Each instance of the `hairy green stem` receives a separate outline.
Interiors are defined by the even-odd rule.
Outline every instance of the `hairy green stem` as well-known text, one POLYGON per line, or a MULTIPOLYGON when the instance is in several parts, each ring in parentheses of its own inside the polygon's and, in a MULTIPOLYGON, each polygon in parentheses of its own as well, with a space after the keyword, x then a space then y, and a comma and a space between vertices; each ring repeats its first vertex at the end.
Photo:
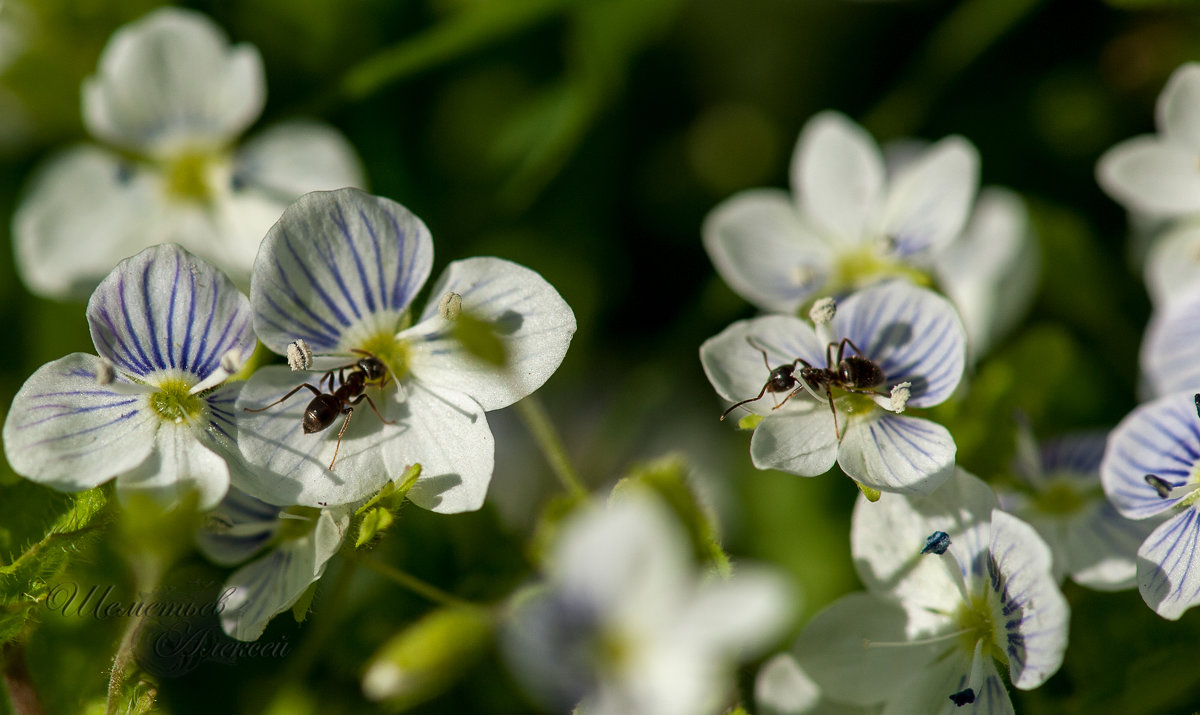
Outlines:
POLYGON ((565 448, 544 407, 536 397, 531 395, 515 403, 518 413, 533 436, 551 468, 569 495, 581 499, 587 497, 588 491, 570 461, 565 448))
POLYGON ((368 568, 385 577, 404 588, 440 605, 462 607, 475 607, 475 604, 447 592, 406 572, 365 555, 355 554, 354 559, 368 568))
MULTIPOLYGON (((134 661, 134 650, 136 645, 138 632, 151 609, 138 609, 129 618, 113 661, 110 673, 106 709, 106 715, 115 715, 126 710, 122 708, 122 696, 127 674, 134 661)), ((163 568, 158 559, 146 558, 133 563, 135 594, 150 594, 157 588, 163 575, 163 568)))

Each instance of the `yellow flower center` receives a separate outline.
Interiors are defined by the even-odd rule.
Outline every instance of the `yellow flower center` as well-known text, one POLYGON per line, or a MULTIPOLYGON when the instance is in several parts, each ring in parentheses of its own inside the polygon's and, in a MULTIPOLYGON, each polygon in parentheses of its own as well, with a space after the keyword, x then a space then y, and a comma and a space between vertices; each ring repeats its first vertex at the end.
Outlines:
POLYGON ((209 153, 195 152, 184 154, 173 160, 166 167, 166 188, 168 195, 174 198, 187 201, 206 202, 212 199, 214 194, 211 178, 212 171, 219 158, 209 153))
POLYGON ((1049 478, 1046 488, 1035 495, 1032 505, 1034 509, 1043 514, 1058 515, 1069 515, 1077 512, 1090 502, 1094 497, 1100 496, 1101 492, 1100 487, 1090 490, 1079 489, 1067 476, 1058 476, 1049 478))
POLYGON ((162 421, 177 423, 197 420, 207 415, 207 404, 203 398, 189 393, 191 386, 188 380, 180 377, 167 377, 157 384, 157 390, 148 397, 150 406, 162 421))
POLYGON ((855 288, 882 278, 902 278, 920 286, 930 286, 933 282, 929 275, 907 264, 882 254, 876 247, 862 246, 838 256, 830 282, 825 289, 825 293, 837 293, 855 288))
POLYGON ((387 366, 394 380, 400 381, 409 373, 410 347, 406 341, 397 339, 395 332, 389 330, 373 333, 359 343, 358 348, 378 358, 387 366))
POLYGON ((983 642, 981 652, 985 655, 990 654, 994 658, 1007 664, 1007 656, 996 640, 995 623, 992 608, 985 593, 971 596, 969 603, 962 603, 955 618, 961 631, 960 643, 965 652, 973 653, 977 643, 983 642))

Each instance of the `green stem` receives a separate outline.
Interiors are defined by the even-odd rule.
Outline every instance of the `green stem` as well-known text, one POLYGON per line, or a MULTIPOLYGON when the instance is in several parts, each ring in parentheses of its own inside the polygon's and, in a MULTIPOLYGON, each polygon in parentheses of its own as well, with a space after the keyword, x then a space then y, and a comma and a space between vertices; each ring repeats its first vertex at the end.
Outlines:
POLYGON ((440 605, 462 607, 476 607, 473 603, 442 590, 408 573, 370 557, 355 553, 354 560, 394 582, 404 588, 440 605))
POLYGON ((905 73, 904 79, 864 117, 863 124, 877 136, 907 136, 915 132, 924 121, 926 113, 935 107, 937 97, 951 81, 987 50, 1003 35, 1029 16, 1041 4, 1041 0, 963 0, 935 29, 905 73))
MULTIPOLYGON (((128 710, 122 704, 122 693, 127 673, 134 662, 134 650, 137 640, 138 632, 151 609, 137 609, 135 614, 129 618, 113 661, 110 673, 106 709, 106 715, 113 715, 128 710)), ((157 588, 163 575, 164 570, 160 560, 153 558, 143 558, 133 563, 135 594, 152 594, 157 588)))
POLYGON ((566 491, 573 497, 580 499, 586 498, 588 491, 580 477, 571 464, 565 448, 544 407, 536 396, 531 395, 516 403, 517 411, 534 438, 550 466, 566 491))

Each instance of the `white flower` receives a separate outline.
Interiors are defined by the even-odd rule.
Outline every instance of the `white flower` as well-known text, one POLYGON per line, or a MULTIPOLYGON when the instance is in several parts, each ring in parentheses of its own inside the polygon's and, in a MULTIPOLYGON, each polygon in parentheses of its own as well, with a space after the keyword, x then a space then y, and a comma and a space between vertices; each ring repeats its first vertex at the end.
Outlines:
POLYGON ((1108 150, 1097 163, 1096 178, 1102 188, 1130 211, 1154 218, 1174 218, 1200 213, 1200 106, 1200 63, 1189 62, 1174 71, 1158 99, 1156 111, 1158 134, 1138 136, 1120 143, 1108 150))
POLYGON ((1097 590, 1121 590, 1134 587, 1136 580, 1136 552, 1152 529, 1146 523, 1125 519, 1104 496, 1100 483, 1100 465, 1104 454, 1107 432, 1093 432, 1074 434, 1048 441, 1039 450, 1027 426, 1018 426, 1018 456, 1017 473, 1023 481, 1027 491, 1004 490, 998 493, 1003 507, 1035 528, 1052 549, 1054 574, 1061 579, 1068 575, 1077 583, 1097 590))
POLYGON ((306 191, 362 184, 361 170, 352 149, 337 131, 316 122, 296 121, 270 128, 240 148, 234 146, 239 135, 260 115, 265 99, 264 75, 259 52, 249 45, 230 46, 222 31, 203 15, 184 9, 162 8, 117 31, 102 53, 98 73, 83 84, 84 121, 90 133, 113 149, 84 144, 64 151, 41 169, 16 212, 13 227, 18 269, 29 289, 55 299, 84 295, 120 260, 153 243, 176 242, 226 270, 238 283, 245 285, 260 238, 290 202, 306 191))
POLYGON ((630 490, 604 506, 593 506, 568 520, 548 561, 546 585, 516 602, 503 639, 504 653, 517 676, 547 705, 562 712, 579 703, 581 713, 592 715, 699 715, 724 711, 724 697, 733 687, 733 668, 739 658, 750 657, 781 632, 789 610, 789 591, 774 573, 740 568, 729 581, 699 579, 684 533, 655 498, 630 490))
POLYGON ((762 666, 755 680, 755 701, 759 715, 863 715, 880 712, 883 708, 877 707, 859 706, 836 702, 822 696, 820 686, 799 666, 793 654, 785 652, 775 655, 762 666))
MULTIPOLYGON (((307 391, 269 408, 306 378, 283 366, 262 368, 251 377, 238 402, 240 446, 250 462, 264 470, 238 486, 271 504, 338 505, 366 498, 417 462, 423 465, 420 480, 407 496, 418 505, 444 513, 474 510, 482 504, 493 469, 493 438, 484 413, 510 405, 540 387, 562 361, 576 327, 573 313, 552 286, 534 271, 498 258, 472 258, 451 263, 432 289, 425 309, 413 320, 409 306, 431 272, 433 245, 426 225, 400 204, 352 189, 308 194, 288 208, 264 240, 253 270, 251 297, 256 332, 266 346, 283 355, 291 342, 304 339, 318 359, 342 367, 368 356, 380 360, 387 368, 386 386, 376 380, 369 383, 339 444, 340 414, 331 428, 308 434, 302 428, 302 418, 313 393, 307 391), (504 367, 489 363, 469 352, 454 331, 467 318, 491 331, 508 356, 504 367), (453 322, 442 316, 437 306, 448 292, 459 295, 461 316, 453 322)), ((343 384, 336 369, 329 383, 343 384)), ((307 373, 310 383, 319 382, 319 374, 307 373)))
POLYGON ((256 555, 256 559, 234 572, 222 588, 220 619, 223 630, 231 637, 244 641, 258 640, 271 618, 291 607, 323 574, 327 562, 337 551, 344 539, 351 515, 349 507, 322 510, 308 507, 282 508, 266 504, 234 488, 207 517, 205 526, 196 538, 200 550, 215 563, 226 566, 239 564, 256 555))
POLYGON ((841 114, 825 111, 810 120, 799 137, 791 165, 792 195, 773 189, 754 189, 737 194, 716 207, 705 220, 703 234, 705 246, 719 273, 735 291, 765 311, 792 313, 818 294, 842 293, 886 276, 913 276, 962 231, 977 187, 978 159, 974 146, 960 137, 947 137, 904 166, 889 180, 885 179, 884 159, 876 143, 865 131, 841 114))
POLYGON ((1149 248, 1146 258, 1144 279, 1156 311, 1169 308, 1192 295, 1200 286, 1200 221, 1181 221, 1156 239, 1149 248))
POLYGON ((1200 515, 1196 503, 1200 495, 1200 423, 1197 413, 1199 399, 1191 391, 1171 394, 1140 406, 1122 420, 1110 436, 1101 468, 1101 479, 1108 498, 1124 516, 1133 519, 1166 518, 1146 539, 1137 552, 1137 578, 1139 590, 1145 602, 1165 619, 1176 620, 1188 609, 1200 603, 1200 571, 1193 557, 1200 537, 1200 515))
POLYGON ((1200 391, 1200 283, 1166 303, 1156 306, 1146 330, 1139 356, 1143 392, 1150 398, 1187 390, 1200 391))
POLYGON ((180 498, 189 490, 200 491, 199 507, 210 508, 223 497, 231 480, 227 457, 238 463, 233 405, 241 384, 218 386, 252 354, 256 346, 248 301, 221 272, 175 245, 154 246, 119 264, 93 293, 86 312, 98 356, 76 353, 41 367, 18 392, 3 428, 6 455, 15 472, 63 491, 86 490, 117 476, 118 495, 146 489, 169 502, 180 498))
POLYGON ((793 648, 798 662, 830 699, 857 705, 883 704, 888 713, 1013 713, 1012 705, 996 663, 1006 663, 1010 682, 1019 689, 1034 689, 1055 673, 1061 664, 1067 641, 1069 610, 1051 572, 1051 551, 1029 525, 997 509, 996 497, 984 483, 961 470, 936 493, 924 498, 885 494, 875 505, 860 497, 853 514, 851 541, 854 562, 868 592, 847 595, 813 617, 793 648))
POLYGON ((930 407, 947 399, 957 387, 964 369, 964 330, 950 302, 931 292, 899 280, 862 290, 841 302, 828 328, 833 344, 823 344, 810 324, 789 316, 768 316, 737 322, 701 346, 701 360, 710 382, 723 398, 738 403, 763 392, 761 399, 745 403, 742 407, 766 418, 755 428, 750 448, 754 466, 808 476, 824 475, 836 461, 851 478, 869 487, 885 491, 930 493, 951 473, 956 449, 952 436, 944 427, 928 420, 890 411, 897 404, 889 390, 909 382, 906 409, 930 407), (837 354, 843 339, 848 339, 842 355, 848 359, 859 354, 882 371, 882 381, 859 394, 833 386, 836 421, 819 383, 810 385, 823 399, 813 399, 802 384, 803 363, 823 370, 831 353, 833 370, 841 370, 837 354), (796 366, 782 391, 763 390, 771 371, 780 366, 796 366))

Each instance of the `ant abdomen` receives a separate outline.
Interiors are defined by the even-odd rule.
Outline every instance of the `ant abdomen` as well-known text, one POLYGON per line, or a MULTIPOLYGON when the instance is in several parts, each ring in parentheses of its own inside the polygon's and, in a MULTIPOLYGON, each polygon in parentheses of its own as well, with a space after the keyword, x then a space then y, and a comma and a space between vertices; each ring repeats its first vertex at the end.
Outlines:
POLYGON ((873 388, 882 385, 886 380, 886 376, 878 365, 869 359, 858 355, 850 355, 842 359, 838 365, 839 377, 845 386, 863 389, 873 388))
POLYGON ((329 427, 342 411, 342 403, 336 396, 329 394, 321 394, 314 397, 308 405, 302 417, 302 425, 304 433, 309 434, 321 431, 329 427))

